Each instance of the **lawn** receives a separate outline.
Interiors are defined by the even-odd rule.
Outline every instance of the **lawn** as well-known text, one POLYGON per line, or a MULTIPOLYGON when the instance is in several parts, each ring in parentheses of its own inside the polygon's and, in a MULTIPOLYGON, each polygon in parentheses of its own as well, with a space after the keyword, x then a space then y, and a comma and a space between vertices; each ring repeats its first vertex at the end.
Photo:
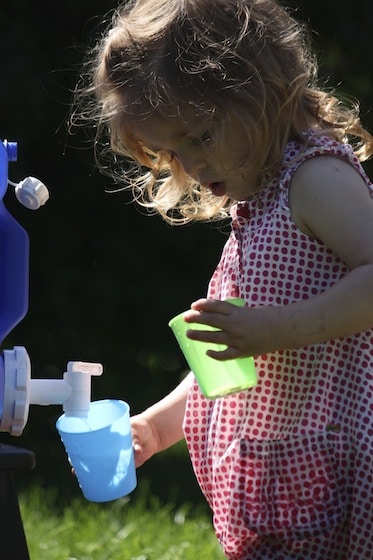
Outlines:
POLYGON ((214 535, 208 512, 191 504, 176 506, 160 504, 159 499, 150 495, 146 483, 137 488, 133 495, 109 503, 99 504, 89 502, 82 497, 77 497, 68 503, 60 504, 57 492, 36 486, 24 490, 18 497, 31 560, 206 560, 221 560, 225 558, 214 535))

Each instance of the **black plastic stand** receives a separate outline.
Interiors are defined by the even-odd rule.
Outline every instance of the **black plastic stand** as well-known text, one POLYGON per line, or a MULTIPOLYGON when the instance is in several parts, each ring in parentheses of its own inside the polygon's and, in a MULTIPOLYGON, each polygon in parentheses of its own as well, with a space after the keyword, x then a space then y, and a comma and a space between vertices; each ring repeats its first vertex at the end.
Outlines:
POLYGON ((18 469, 33 469, 35 465, 35 457, 33 452, 28 450, 7 445, 0 444, 0 556, 1 560, 30 560, 26 539, 19 507, 18 498, 15 486, 13 474, 13 470, 18 469))

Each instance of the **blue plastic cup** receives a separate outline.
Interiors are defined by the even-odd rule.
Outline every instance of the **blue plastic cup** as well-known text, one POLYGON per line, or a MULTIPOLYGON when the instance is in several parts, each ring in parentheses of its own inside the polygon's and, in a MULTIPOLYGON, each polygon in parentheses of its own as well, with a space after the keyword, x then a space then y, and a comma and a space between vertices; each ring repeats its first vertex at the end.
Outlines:
POLYGON ((95 502, 104 502, 114 500, 127 495, 135 489, 137 482, 130 426, 130 420, 129 405, 121 400, 107 400, 91 402, 87 419, 63 415, 57 420, 56 425, 70 462, 75 471, 79 484, 84 496, 89 500, 95 502))

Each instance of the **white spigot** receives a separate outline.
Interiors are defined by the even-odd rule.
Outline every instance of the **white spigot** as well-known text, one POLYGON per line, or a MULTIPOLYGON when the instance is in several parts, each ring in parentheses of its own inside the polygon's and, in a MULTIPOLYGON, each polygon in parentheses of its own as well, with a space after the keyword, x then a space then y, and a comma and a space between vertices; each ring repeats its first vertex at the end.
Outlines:
POLYGON ((21 435, 28 418, 29 404, 44 405, 61 404, 66 416, 87 417, 91 400, 91 376, 100 376, 103 370, 102 364, 76 361, 69 362, 62 379, 31 379, 31 363, 25 347, 16 346, 11 350, 3 350, 4 366, 4 388, 3 409, 0 424, 0 431, 5 431, 15 436, 21 435))

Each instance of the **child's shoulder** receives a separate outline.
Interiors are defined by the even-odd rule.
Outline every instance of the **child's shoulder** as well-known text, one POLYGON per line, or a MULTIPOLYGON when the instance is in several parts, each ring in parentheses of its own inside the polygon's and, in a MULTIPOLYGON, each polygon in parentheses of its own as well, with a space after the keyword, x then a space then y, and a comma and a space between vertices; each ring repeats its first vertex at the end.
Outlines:
POLYGON ((330 153, 317 155, 306 160, 298 167, 292 179, 290 190, 290 203, 292 210, 293 219, 300 229, 309 235, 314 236, 315 229, 309 226, 311 222, 316 222, 315 217, 321 218, 325 214, 324 222, 328 227, 332 227, 332 215, 338 214, 343 215, 347 208, 371 206, 372 186, 367 176, 361 170, 359 166, 355 165, 352 161, 337 154, 330 153))
POLYGON ((299 182, 311 184, 317 179, 322 180, 324 176, 331 180, 331 176, 337 174, 334 178, 338 180, 338 174, 344 174, 348 177, 354 177, 356 181, 356 173, 359 175, 365 184, 371 187, 371 183, 351 145, 345 142, 340 142, 328 135, 319 131, 311 130, 304 133, 304 141, 295 141, 289 142, 285 150, 283 164, 291 178, 291 184, 293 185, 299 182))
POLYGON ((313 188, 314 184, 316 189, 318 185, 323 184, 326 189, 329 184, 331 188, 335 184, 340 185, 346 183, 353 183, 360 182, 365 185, 366 182, 357 168, 347 159, 332 152, 328 153, 315 154, 311 157, 304 160, 298 167, 293 177, 292 186, 302 185, 306 188, 313 188))

